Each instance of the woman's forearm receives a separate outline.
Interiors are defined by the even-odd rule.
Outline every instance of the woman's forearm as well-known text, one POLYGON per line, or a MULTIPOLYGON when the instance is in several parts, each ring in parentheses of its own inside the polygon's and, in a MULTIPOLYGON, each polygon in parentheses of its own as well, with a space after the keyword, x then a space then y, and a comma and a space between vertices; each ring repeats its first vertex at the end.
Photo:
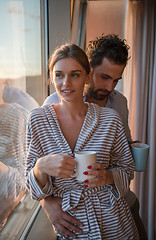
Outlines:
POLYGON ((38 159, 34 168, 34 175, 38 183, 41 188, 45 188, 44 187, 47 183, 48 179, 47 174, 43 172, 43 168, 44 169, 42 165, 43 165, 43 161, 40 159, 38 159))

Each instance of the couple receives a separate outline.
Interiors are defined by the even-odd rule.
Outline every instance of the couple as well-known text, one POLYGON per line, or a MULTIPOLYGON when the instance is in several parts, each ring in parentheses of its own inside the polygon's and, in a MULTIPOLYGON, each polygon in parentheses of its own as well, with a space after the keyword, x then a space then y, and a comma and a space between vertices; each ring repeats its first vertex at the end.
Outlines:
MULTIPOLYGON (((72 228, 73 232, 62 233, 59 229, 57 233, 60 239, 139 239, 138 232, 126 201, 125 197, 129 189, 130 180, 133 178, 134 164, 121 120, 116 112, 108 108, 102 108, 95 104, 89 102, 89 100, 96 103, 99 99, 105 106, 108 101, 108 93, 101 90, 97 92, 92 91, 93 87, 89 90, 90 98, 84 103, 83 92, 85 84, 90 82, 91 76, 88 60, 84 52, 77 46, 73 44, 66 44, 55 51, 50 62, 50 66, 51 78, 55 86, 57 93, 61 100, 59 104, 48 105, 42 108, 36 109, 31 112, 28 127, 28 147, 29 149, 27 163, 27 186, 31 194, 34 199, 40 200, 52 195, 58 198, 62 198, 62 210, 70 214, 72 219, 76 219, 72 228), (80 183, 74 178, 70 177, 73 173, 76 162, 73 156, 74 153, 83 150, 92 150, 97 152, 97 164, 91 166, 93 170, 89 173, 97 177, 84 183, 80 183), (76 207, 76 211, 72 210, 76 207), (80 228, 76 227, 80 225, 80 228)), ((106 74, 100 73, 100 65, 111 63, 109 55, 96 64, 91 57, 89 58, 91 65, 95 64, 92 73, 93 83, 95 76, 99 76, 99 85, 103 80, 104 84, 109 79, 109 86, 107 90, 111 92, 116 85, 121 76, 127 61, 127 56, 121 64, 113 64, 118 66, 118 75, 112 72, 106 74)), ((63 224, 68 230, 72 226, 63 224)))

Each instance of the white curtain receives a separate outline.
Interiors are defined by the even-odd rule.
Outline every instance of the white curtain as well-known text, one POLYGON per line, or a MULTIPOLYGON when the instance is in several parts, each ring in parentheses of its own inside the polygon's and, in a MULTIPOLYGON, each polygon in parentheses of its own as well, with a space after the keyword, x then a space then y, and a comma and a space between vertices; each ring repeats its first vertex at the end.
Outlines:
POLYGON ((129 123, 134 141, 135 140, 140 139, 139 140, 150 145, 150 150, 147 169, 141 173, 135 173, 135 177, 132 184, 132 189, 136 194, 140 203, 140 214, 145 226, 149 240, 156 240, 156 165, 156 4, 155 0, 143 0, 141 1, 129 1, 127 7, 125 31, 125 38, 130 46, 130 53, 131 57, 126 68, 124 76, 124 95, 127 97, 129 106, 129 123))

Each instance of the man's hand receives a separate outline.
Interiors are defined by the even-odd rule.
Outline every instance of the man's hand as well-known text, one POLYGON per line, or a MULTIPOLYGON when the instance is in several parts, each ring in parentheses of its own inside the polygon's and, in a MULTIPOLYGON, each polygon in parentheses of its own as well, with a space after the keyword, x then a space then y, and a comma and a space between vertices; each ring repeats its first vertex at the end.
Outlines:
MULTIPOLYGON (((62 199, 57 197, 54 197, 50 196, 45 199, 41 200, 40 203, 45 212, 49 219, 51 223, 55 228, 55 230, 59 232, 61 234, 67 237, 71 237, 76 238, 76 234, 72 233, 72 231, 83 234, 82 233, 84 232, 79 228, 84 226, 83 225, 81 222, 62 210, 62 199)), ((72 209, 72 211, 76 211, 76 207, 75 209, 72 209)))

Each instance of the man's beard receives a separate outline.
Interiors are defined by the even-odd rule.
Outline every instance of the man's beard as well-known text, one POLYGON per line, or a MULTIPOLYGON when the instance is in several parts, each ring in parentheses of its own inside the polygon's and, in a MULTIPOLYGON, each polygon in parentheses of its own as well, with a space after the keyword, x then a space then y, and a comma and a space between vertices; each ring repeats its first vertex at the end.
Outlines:
POLYGON ((88 97, 90 97, 97 100, 104 100, 107 96, 108 98, 108 96, 111 92, 107 90, 99 89, 95 90, 95 88, 93 84, 89 87, 87 94, 90 96, 88 97))

